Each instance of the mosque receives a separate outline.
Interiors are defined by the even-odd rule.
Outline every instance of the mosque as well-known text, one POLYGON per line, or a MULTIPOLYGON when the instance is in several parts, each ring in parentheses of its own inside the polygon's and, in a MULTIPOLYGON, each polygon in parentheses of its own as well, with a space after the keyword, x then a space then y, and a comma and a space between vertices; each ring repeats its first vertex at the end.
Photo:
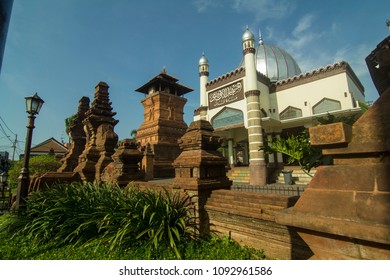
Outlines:
POLYGON ((318 118, 329 115, 348 116, 361 114, 360 102, 365 102, 364 88, 348 63, 343 61, 328 65, 303 74, 298 64, 291 55, 280 47, 265 44, 261 35, 256 47, 254 34, 247 28, 242 37, 243 59, 237 68, 209 81, 209 63, 204 53, 199 61, 200 93, 200 107, 194 111, 194 120, 204 119, 212 124, 216 133, 224 139, 223 151, 232 167, 239 165, 249 166, 250 178, 250 185, 265 185, 267 180, 267 173, 271 169, 283 166, 283 159, 281 154, 270 155, 266 156, 259 148, 266 139, 284 137, 285 135, 298 133, 305 128, 318 124, 318 118))

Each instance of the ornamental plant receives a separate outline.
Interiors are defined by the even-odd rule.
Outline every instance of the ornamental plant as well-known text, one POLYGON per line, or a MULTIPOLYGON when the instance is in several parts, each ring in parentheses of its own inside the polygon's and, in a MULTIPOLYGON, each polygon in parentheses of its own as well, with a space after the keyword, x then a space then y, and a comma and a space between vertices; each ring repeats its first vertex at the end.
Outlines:
POLYGON ((157 192, 149 191, 141 191, 133 186, 123 190, 117 186, 74 183, 72 184, 59 184, 52 187, 32 194, 27 201, 27 209, 23 216, 17 218, 17 223, 12 223, 12 227, 7 227, 6 230, 28 237, 32 245, 41 246, 49 242, 54 243, 58 246, 72 245, 77 246, 93 247, 97 249, 101 246, 109 247, 111 251, 120 248, 134 248, 138 244, 148 244, 145 249, 149 251, 149 256, 161 247, 170 248, 175 254, 177 258, 182 258, 178 249, 178 243, 189 234, 187 230, 191 220, 188 209, 188 198, 181 196, 176 192, 161 191, 157 192))
POLYGON ((271 141, 268 141, 268 145, 259 148, 264 151, 268 154, 278 152, 283 154, 287 156, 287 164, 298 164, 300 167, 308 176, 313 176, 309 173, 311 169, 320 165, 329 164, 332 162, 332 158, 322 155, 322 151, 320 148, 312 147, 310 143, 309 135, 307 129, 304 132, 298 135, 291 135, 287 138, 272 139, 271 141))

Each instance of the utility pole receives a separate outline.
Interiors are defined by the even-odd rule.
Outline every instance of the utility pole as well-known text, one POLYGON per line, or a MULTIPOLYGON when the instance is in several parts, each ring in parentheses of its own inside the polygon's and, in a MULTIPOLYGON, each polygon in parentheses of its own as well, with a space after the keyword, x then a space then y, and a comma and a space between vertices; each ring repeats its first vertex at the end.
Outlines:
POLYGON ((15 134, 15 139, 12 147, 13 149, 12 157, 12 161, 14 161, 15 152, 16 148, 17 140, 17 134, 15 134))

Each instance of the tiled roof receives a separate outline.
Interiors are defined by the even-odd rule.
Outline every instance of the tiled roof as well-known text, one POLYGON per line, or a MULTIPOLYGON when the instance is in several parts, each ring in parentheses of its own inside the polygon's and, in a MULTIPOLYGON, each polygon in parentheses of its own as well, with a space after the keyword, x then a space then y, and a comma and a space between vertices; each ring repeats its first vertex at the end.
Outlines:
POLYGON ((34 153, 49 153, 51 149, 53 149, 55 153, 64 153, 68 152, 68 149, 61 143, 52 137, 41 143, 31 148, 31 152, 34 153))
POLYGON ((312 78, 318 75, 320 79, 324 75, 331 74, 337 70, 340 70, 347 71, 360 89, 364 92, 364 88, 363 86, 356 75, 353 71, 349 64, 345 61, 341 61, 333 64, 331 64, 315 69, 311 71, 307 72, 276 82, 275 85, 276 87, 280 87, 285 85, 298 83, 299 82, 303 82, 304 80, 312 78))
POLYGON ((209 81, 206 85, 206 86, 208 89, 212 89, 227 83, 245 75, 245 67, 239 67, 234 70, 220 76, 214 79, 209 81))

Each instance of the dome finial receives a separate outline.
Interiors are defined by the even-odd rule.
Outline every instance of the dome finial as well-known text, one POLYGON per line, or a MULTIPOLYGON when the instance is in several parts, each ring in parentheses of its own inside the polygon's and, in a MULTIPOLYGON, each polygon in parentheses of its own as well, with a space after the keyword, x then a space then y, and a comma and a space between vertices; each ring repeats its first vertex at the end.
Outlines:
POLYGON ((259 27, 259 45, 263 45, 264 42, 263 41, 262 32, 261 34, 261 30, 259 27))

